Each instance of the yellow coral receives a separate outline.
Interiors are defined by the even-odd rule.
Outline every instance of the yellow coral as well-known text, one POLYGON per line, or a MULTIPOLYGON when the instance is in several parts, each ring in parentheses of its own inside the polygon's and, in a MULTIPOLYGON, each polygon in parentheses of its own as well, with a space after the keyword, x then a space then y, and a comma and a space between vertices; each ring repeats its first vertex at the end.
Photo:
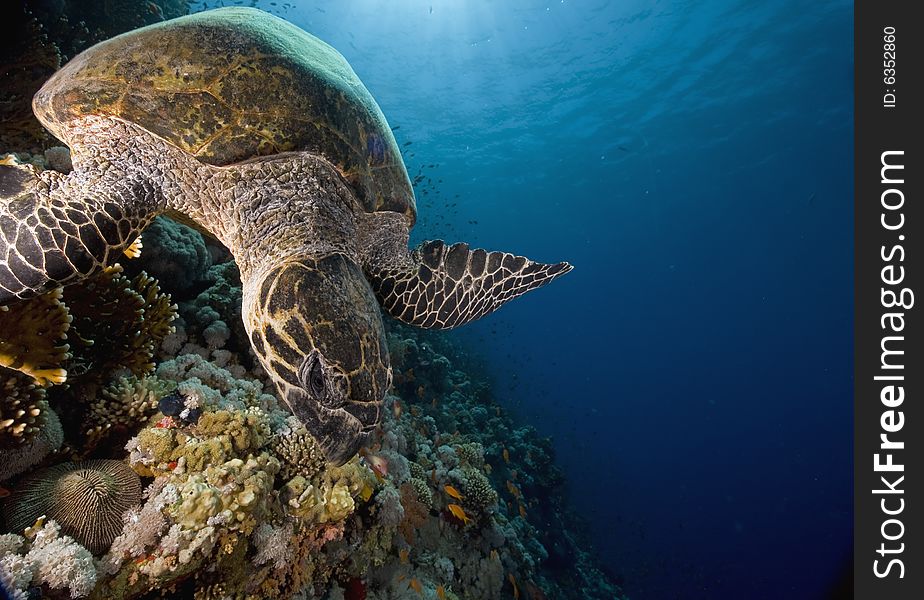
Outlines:
POLYGON ((49 293, 5 307, 0 307, 0 353, 0 366, 20 371, 31 377, 41 386, 53 383, 64 383, 68 372, 62 367, 68 356, 69 345, 64 342, 72 320, 67 308, 61 303, 62 289, 58 288, 49 293))
POLYGON ((219 490, 209 485, 201 475, 193 475, 185 482, 180 492, 181 499, 180 504, 175 510, 177 517, 177 522, 189 529, 194 529, 205 524, 209 518, 216 516, 223 510, 222 494, 219 490))
POLYGON ((254 407, 242 411, 219 410, 203 413, 196 425, 196 430, 198 434, 204 437, 218 438, 227 443, 229 453, 233 451, 239 454, 257 450, 266 443, 271 433, 269 423, 264 412, 254 407))

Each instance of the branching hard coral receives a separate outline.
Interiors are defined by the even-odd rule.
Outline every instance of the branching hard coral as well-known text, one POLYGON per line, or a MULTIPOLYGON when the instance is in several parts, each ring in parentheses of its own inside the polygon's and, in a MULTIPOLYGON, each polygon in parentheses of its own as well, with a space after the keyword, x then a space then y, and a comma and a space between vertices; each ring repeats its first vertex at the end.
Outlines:
MULTIPOLYGON (((143 298, 143 305, 144 315, 139 324, 138 333, 135 338, 135 352, 144 352, 148 357, 153 357, 154 352, 166 336, 173 331, 172 322, 176 317, 177 306, 171 303, 171 296, 162 292, 158 280, 142 271, 132 279, 132 289, 143 298)), ((153 369, 152 363, 146 371, 153 369)))
POLYGON ((122 529, 122 514, 140 501, 141 487, 138 476, 122 461, 106 460, 94 460, 80 463, 64 463, 38 471, 18 483, 13 494, 4 505, 4 517, 11 530, 19 532, 33 524, 40 516, 45 515, 59 524, 62 530, 96 554, 104 552, 122 529))
POLYGON ((485 475, 479 470, 469 467, 461 469, 464 478, 460 483, 462 492, 464 496, 463 504, 482 513, 492 508, 498 502, 498 495, 485 475))
POLYGON ((159 400, 173 389, 176 384, 148 375, 140 377, 133 375, 112 380, 89 405, 89 411, 83 423, 84 433, 87 439, 87 447, 92 448, 113 429, 119 429, 132 433, 144 425, 150 417, 157 412, 159 400))
POLYGON ((326 464, 326 458, 320 447, 301 422, 296 417, 292 416, 287 419, 285 426, 272 437, 271 444, 272 451, 281 462, 280 476, 287 481, 298 475, 302 476, 307 479, 312 479, 322 471, 326 464))
POLYGON ((469 442, 456 445, 455 448, 456 453, 462 463, 481 470, 484 466, 484 448, 479 442, 469 442))
POLYGON ((428 509, 433 507, 433 496, 430 488, 426 481, 417 477, 409 479, 408 483, 413 487, 417 495, 417 500, 428 508, 428 509))
POLYGON ((57 289, 32 299, 0 308, 0 366, 20 371, 29 376, 42 386, 52 383, 61 383, 68 377, 63 365, 68 356, 69 345, 65 342, 71 321, 68 310, 61 301, 62 289, 57 289))
POLYGON ((40 430, 30 441, 12 449, 3 451, 3 459, 0 463, 0 482, 17 475, 38 464, 47 456, 61 447, 64 439, 64 435, 60 421, 55 412, 48 407, 41 410, 45 420, 40 430))

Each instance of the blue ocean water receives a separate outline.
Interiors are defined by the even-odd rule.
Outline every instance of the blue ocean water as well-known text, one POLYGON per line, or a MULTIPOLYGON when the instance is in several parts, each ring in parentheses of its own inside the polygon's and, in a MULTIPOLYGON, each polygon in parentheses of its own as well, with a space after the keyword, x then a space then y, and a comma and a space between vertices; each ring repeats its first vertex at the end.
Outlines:
POLYGON ((438 237, 577 265, 573 274, 456 333, 488 361, 500 401, 554 440, 574 504, 586 518, 603 561, 632 598, 823 598, 847 571, 851 545, 852 325, 852 2, 624 0, 358 0, 350 2, 260 2, 256 5, 281 15, 340 49, 378 101, 403 147, 411 175, 422 173, 416 240, 438 237))

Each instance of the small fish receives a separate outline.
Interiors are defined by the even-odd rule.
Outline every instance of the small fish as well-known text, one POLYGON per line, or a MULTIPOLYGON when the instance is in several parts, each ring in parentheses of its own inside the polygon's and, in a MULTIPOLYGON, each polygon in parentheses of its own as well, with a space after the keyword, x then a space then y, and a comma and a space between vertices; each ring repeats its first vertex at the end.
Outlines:
POLYGON ((464 524, 468 524, 471 520, 460 505, 456 504, 448 504, 447 507, 450 511, 452 515, 458 519, 463 521, 464 524))
POLYGON ((374 491, 372 487, 367 484, 366 483, 360 493, 360 496, 363 502, 368 502, 372 495, 374 491))
POLYGON ((425 390, 423 386, 422 385, 417 388, 417 396, 422 399, 424 399, 423 398, 425 394, 425 390))
POLYGON ((392 131, 396 131, 400 129, 402 127, 399 125, 392 128, 391 127, 392 131))
POLYGON ((2 486, 0 486, 0 498, 4 498, 9 497, 11 493, 10 490, 2 486))
POLYGON ((423 595, 423 591, 421 583, 415 578, 409 579, 409 588, 415 590, 419 595, 423 595))
POLYGON ((511 480, 515 481, 517 478, 518 474, 517 470, 513 469, 515 470, 511 470, 510 474, 511 480))
POLYGON ((411 141, 407 141, 409 142, 406 142, 402 145, 405 147, 412 145, 413 142, 411 141))
POLYGON ((450 496, 458 500, 463 500, 463 496, 456 488, 448 484, 444 486, 445 492, 450 496))
POLYGON ((163 15, 162 10, 158 5, 153 2, 148 1, 146 4, 149 12, 163 19, 163 15))
POLYGON ((490 475, 492 473, 493 469, 493 467, 488 463, 487 462, 484 466, 485 472, 490 475))
POLYGON ((519 591, 517 586, 516 581, 512 573, 508 573, 508 580, 511 584, 513 589, 513 595, 515 600, 519 600, 519 591))
POLYGON ((505 448, 503 448, 502 452, 503 460, 504 460, 506 464, 507 462, 509 465, 510 459, 509 451, 505 448))
POLYGON ((401 564, 408 564, 409 562, 409 550, 405 549, 401 549, 399 552, 399 557, 401 564))
POLYGON ((519 504, 519 513, 521 517, 521 518, 526 519, 527 515, 527 513, 523 504, 519 504))
POLYGON ((361 456, 380 482, 384 481, 384 479, 388 474, 388 464, 387 460, 380 456, 373 454, 364 448, 360 453, 361 456))
POLYGON ((437 482, 437 478, 436 469, 435 466, 431 471, 431 477, 430 477, 432 482, 435 483, 437 482))
POLYGON ((516 498, 519 499, 520 495, 520 491, 518 487, 509 480, 507 480, 506 483, 507 490, 516 498))
POLYGON ((490 552, 490 558, 493 560, 499 560, 499 554, 497 550, 493 548, 490 552))
POLYGON ((393 406, 393 413, 396 420, 401 418, 402 411, 402 405, 400 400, 395 400, 393 406))
POLYGON ((446 600, 446 596, 445 589, 443 585, 440 585, 436 587, 436 594, 438 599, 441 600, 446 600))

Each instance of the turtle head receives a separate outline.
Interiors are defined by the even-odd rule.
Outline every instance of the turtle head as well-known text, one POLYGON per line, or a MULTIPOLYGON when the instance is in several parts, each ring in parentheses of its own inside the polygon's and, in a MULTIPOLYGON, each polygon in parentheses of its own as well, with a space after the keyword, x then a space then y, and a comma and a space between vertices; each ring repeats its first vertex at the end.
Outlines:
POLYGON ((329 461, 342 464, 368 443, 379 423, 384 396, 391 383, 391 368, 378 304, 359 266, 339 253, 326 256, 288 262, 272 270, 259 281, 244 288, 255 297, 244 299, 245 321, 252 343, 264 367, 275 380, 281 396, 325 451, 329 461))

